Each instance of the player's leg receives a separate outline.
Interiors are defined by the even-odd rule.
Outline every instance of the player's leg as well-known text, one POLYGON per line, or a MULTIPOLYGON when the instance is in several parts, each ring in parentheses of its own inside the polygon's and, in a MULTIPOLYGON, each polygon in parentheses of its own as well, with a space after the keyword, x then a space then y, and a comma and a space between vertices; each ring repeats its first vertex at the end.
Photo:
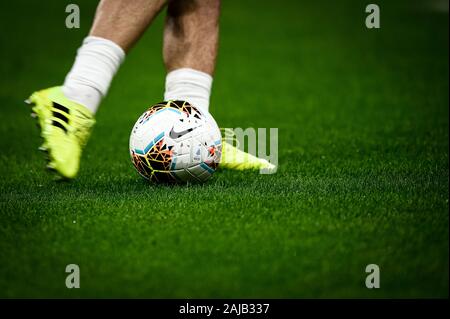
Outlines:
POLYGON ((33 111, 38 120, 44 142, 41 149, 47 152, 49 161, 48 167, 54 169, 63 177, 72 178, 77 174, 82 150, 89 137, 92 128, 95 122, 94 115, 102 98, 106 94, 112 79, 125 57, 126 53, 139 38, 164 5, 166 0, 102 0, 99 4, 89 36, 84 39, 82 46, 78 49, 75 62, 67 76, 62 87, 56 87, 36 92, 27 101, 33 105, 33 111))
POLYGON ((164 31, 163 52, 163 57, 167 72, 166 83, 165 100, 176 99, 186 100, 208 112, 210 94, 218 48, 219 30, 220 0, 168 0, 167 14, 164 31))
MULTIPOLYGON (((166 77, 166 86, 164 100, 186 100, 209 114, 209 103, 214 72, 218 50, 219 30, 220 0, 169 0, 164 33, 163 55, 165 65, 168 73, 166 77)), ((275 167, 265 160, 244 152, 223 140, 221 167, 232 169, 274 169, 275 167)))
POLYGON ((118 45, 127 53, 141 36, 166 3, 166 0, 102 0, 98 5, 96 13, 89 35, 104 38, 114 42, 118 45))
POLYGON ((76 60, 63 85, 63 91, 68 98, 82 104, 92 111, 96 111, 102 97, 106 95, 108 88, 113 77, 123 60, 125 55, 137 41, 164 5, 166 0, 104 0, 99 3, 91 30, 78 52, 76 60))

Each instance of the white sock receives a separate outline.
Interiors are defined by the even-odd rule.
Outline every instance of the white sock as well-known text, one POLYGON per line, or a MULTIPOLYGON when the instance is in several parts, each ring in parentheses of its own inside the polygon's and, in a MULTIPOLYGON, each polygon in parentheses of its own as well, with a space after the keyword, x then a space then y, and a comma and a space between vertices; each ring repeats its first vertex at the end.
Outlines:
POLYGON ((66 77, 62 89, 64 94, 67 98, 84 106, 94 113, 96 112, 102 98, 106 95, 112 79, 125 57, 125 53, 121 47, 109 40, 99 37, 89 36, 84 39, 82 46, 78 49, 76 58, 71 70, 66 77))
POLYGON ((187 101, 201 110, 208 113, 211 88, 213 79, 209 74, 189 68, 181 68, 169 72, 166 76, 164 100, 183 100, 187 101))

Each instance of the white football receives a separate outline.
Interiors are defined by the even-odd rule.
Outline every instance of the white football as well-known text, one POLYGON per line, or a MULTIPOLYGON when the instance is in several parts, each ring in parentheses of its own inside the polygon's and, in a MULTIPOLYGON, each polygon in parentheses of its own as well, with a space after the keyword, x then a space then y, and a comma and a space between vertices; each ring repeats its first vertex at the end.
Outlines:
POLYGON ((165 101, 151 107, 139 117, 133 128, 130 136, 129 145, 131 159, 139 174, 145 178, 157 182, 203 182, 210 178, 215 171, 220 161, 222 147, 220 130, 212 116, 208 113, 204 113, 194 106, 185 101, 165 101))

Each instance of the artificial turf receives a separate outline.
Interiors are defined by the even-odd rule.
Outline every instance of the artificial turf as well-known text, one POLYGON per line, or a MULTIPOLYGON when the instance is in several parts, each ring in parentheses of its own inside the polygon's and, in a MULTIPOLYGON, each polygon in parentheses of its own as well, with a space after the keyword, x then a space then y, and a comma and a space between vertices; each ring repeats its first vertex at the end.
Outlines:
POLYGON ((365 1, 223 1, 220 50, 210 109, 221 127, 279 127, 279 170, 275 175, 220 170, 205 185, 165 186, 148 184, 136 174, 128 155, 128 137, 135 120, 150 105, 161 100, 165 78, 161 54, 163 16, 159 17, 126 59, 98 113, 96 128, 86 149, 78 179, 71 182, 57 182, 43 169, 46 163, 37 149, 41 140, 23 100, 34 90, 60 84, 73 61, 75 51, 88 31, 95 9, 95 1, 77 1, 81 9, 81 29, 65 29, 66 1, 44 2, 17 0, 0 3, 0 121, 0 297, 376 297, 448 297, 448 12, 440 12, 433 1, 378 1, 381 11, 381 30, 365 28, 365 1), (81 266, 81 289, 65 288, 65 266, 72 263, 81 266), (381 269, 381 288, 367 290, 365 266, 375 262, 381 269))

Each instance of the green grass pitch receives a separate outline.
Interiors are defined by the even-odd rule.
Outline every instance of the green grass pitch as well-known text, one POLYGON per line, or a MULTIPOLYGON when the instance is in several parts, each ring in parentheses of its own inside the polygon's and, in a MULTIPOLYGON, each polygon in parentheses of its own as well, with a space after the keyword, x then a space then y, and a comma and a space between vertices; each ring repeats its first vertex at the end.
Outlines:
POLYGON ((150 105, 161 100, 165 76, 161 54, 163 16, 159 17, 126 59, 97 115, 97 125, 85 152, 79 178, 72 182, 57 182, 43 169, 46 163, 37 149, 41 140, 23 100, 33 91, 61 83, 72 63, 77 48, 88 31, 95 9, 95 1, 77 1, 81 10, 81 29, 65 29, 65 1, 15 1, 1 1, 0 25, 0 297, 434 297, 448 297, 448 84, 448 13, 439 12, 430 1, 379 1, 382 29, 370 30, 365 27, 365 1, 223 1, 220 50, 210 109, 221 127, 279 127, 279 171, 273 175, 243 172, 220 171, 205 185, 183 186, 151 186, 138 176, 129 160, 128 137, 135 120, 150 105), (372 290, 365 288, 365 265, 377 263, 381 271, 381 288, 372 290), (81 270, 81 289, 65 288, 66 264, 77 263, 81 270))

